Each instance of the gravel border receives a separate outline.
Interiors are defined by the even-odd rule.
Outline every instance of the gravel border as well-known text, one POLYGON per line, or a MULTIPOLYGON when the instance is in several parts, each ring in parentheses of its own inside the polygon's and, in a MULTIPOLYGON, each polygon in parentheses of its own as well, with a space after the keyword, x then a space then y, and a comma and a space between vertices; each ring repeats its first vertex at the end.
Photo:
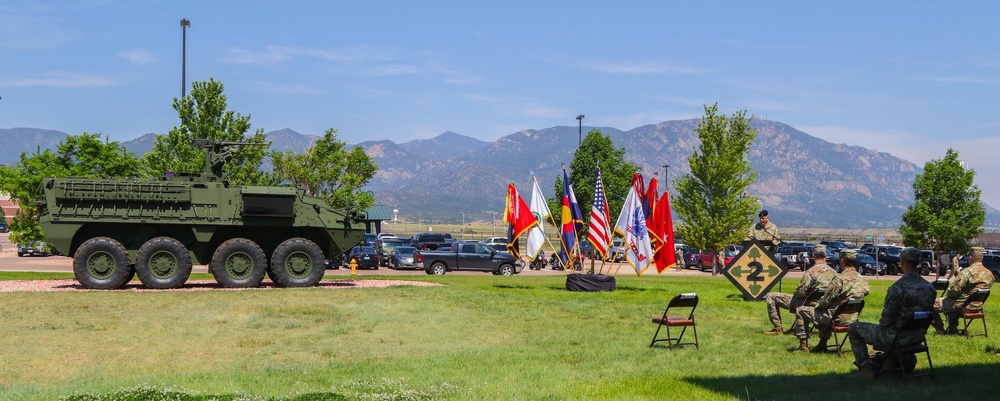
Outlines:
MULTIPOLYGON (((261 287, 251 288, 224 288, 213 280, 189 280, 180 288, 163 290, 159 289, 151 289, 144 286, 137 280, 133 280, 122 289, 114 290, 93 290, 85 288, 78 281, 71 279, 61 279, 57 280, 18 280, 0 281, 0 293, 7 292, 64 292, 87 291, 127 291, 134 292, 167 291, 180 292, 217 290, 226 291, 261 290, 281 289, 271 282, 265 281, 261 287)), ((323 280, 315 287, 329 289, 370 288, 383 288, 397 286, 443 286, 443 284, 419 281, 399 280, 376 280, 363 279, 359 280, 323 280)))

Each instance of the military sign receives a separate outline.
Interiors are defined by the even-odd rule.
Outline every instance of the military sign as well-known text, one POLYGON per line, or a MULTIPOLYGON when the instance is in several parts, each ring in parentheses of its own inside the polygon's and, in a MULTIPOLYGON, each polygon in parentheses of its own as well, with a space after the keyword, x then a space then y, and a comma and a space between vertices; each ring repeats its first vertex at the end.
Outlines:
POLYGON ((786 274, 788 270, 773 257, 758 240, 751 240, 744 243, 744 248, 721 272, 743 293, 746 300, 761 300, 774 284, 778 282, 786 274))

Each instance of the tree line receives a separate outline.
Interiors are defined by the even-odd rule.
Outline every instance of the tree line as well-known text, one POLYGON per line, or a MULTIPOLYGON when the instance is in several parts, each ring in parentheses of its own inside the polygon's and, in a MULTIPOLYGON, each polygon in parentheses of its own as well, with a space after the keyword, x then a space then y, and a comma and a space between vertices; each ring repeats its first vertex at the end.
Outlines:
MULTIPOLYGON (((33 206, 40 196, 39 187, 44 177, 129 178, 158 178, 165 172, 201 172, 205 164, 206 150, 191 143, 195 139, 266 144, 266 135, 259 128, 251 134, 250 117, 227 109, 227 100, 222 82, 211 80, 194 82, 188 95, 173 100, 173 107, 178 114, 180 124, 171 128, 166 134, 157 135, 152 151, 140 157, 128 151, 118 141, 110 141, 93 132, 67 136, 54 150, 36 150, 34 154, 22 153, 17 164, 0 166, 0 191, 8 195, 25 210, 14 215, 10 229, 11 242, 20 243, 45 239, 38 223, 37 209, 33 206)), ((304 190, 309 195, 324 198, 332 207, 366 209, 374 203, 374 195, 360 189, 371 180, 379 166, 359 147, 347 148, 346 142, 337 138, 337 131, 331 128, 302 154, 286 151, 269 151, 267 146, 243 146, 238 148, 225 168, 229 182, 234 185, 274 185, 289 184, 304 190), (260 167, 267 156, 272 160, 273 171, 261 171, 260 167)))
MULTIPOLYGON (((181 123, 156 138, 152 151, 139 158, 116 141, 102 140, 99 134, 70 135, 53 150, 22 153, 18 164, 0 166, 0 189, 28 211, 16 214, 11 225, 11 240, 16 243, 43 239, 33 205, 40 195, 39 186, 43 177, 136 178, 157 178, 164 172, 198 172, 204 164, 206 150, 192 145, 192 139, 203 139, 264 144, 267 136, 259 128, 251 134, 250 117, 228 110, 223 84, 213 79, 193 83, 189 95, 172 100, 181 123)), ((756 214, 758 199, 746 190, 757 180, 746 156, 757 135, 745 110, 728 116, 718 114, 718 104, 704 107, 705 114, 696 129, 700 142, 688 158, 690 172, 672 181, 676 192, 669 197, 679 219, 675 231, 691 247, 715 252, 742 241, 756 214)), ((332 127, 303 153, 269 151, 263 146, 247 146, 237 149, 226 170, 232 185, 291 185, 326 200, 332 207, 365 209, 375 203, 374 194, 361 190, 374 176, 379 166, 359 147, 348 148, 332 127), (260 167, 266 156, 271 158, 273 171, 261 171, 260 167)), ((944 158, 928 161, 913 183, 914 202, 904 214, 900 230, 907 245, 944 251, 966 251, 970 240, 980 234, 985 217, 979 189, 974 183, 975 172, 960 163, 957 151, 949 148, 944 158)), ((626 194, 637 165, 626 161, 624 147, 615 147, 611 138, 596 129, 589 132, 574 155, 568 171, 584 216, 589 216, 597 166, 601 168, 606 194, 626 194)), ((560 177, 555 184, 555 197, 548 199, 555 222, 559 220, 563 183, 560 177)), ((607 205, 613 216, 622 207, 623 198, 609 195, 607 205)))

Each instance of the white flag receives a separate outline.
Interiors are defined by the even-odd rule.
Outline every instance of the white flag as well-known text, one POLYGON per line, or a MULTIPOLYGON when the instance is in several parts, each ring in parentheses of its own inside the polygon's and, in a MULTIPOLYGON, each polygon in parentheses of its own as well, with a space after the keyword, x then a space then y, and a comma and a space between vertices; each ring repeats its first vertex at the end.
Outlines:
POLYGON ((528 260, 534 260, 538 255, 545 241, 544 222, 551 214, 545 198, 534 176, 532 176, 533 183, 533 187, 530 204, 530 209, 532 213, 538 221, 537 225, 529 230, 527 242, 527 254, 528 260))
POLYGON ((643 212, 643 207, 636 188, 636 179, 642 180, 642 176, 637 174, 629 191, 623 208, 615 225, 615 232, 624 236, 623 246, 627 261, 636 271, 640 276, 650 265, 653 261, 654 253, 651 246, 649 233, 646 224, 646 218, 643 212))

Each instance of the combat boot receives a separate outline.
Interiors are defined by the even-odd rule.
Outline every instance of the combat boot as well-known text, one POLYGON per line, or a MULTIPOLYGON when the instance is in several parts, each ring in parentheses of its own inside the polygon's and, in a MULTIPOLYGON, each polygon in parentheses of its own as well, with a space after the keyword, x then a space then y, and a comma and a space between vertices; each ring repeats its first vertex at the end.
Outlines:
POLYGON ((808 339, 802 338, 804 339, 798 339, 800 340, 800 344, 798 349, 791 351, 794 353, 808 353, 811 351, 810 350, 807 343, 808 339))
POLYGON ((810 352, 815 353, 820 353, 831 352, 828 348, 827 341, 828 343, 828 338, 821 338, 818 344, 810 350, 810 352))
POLYGON ((872 365, 869 360, 869 362, 859 367, 859 372, 855 374, 855 378, 856 377, 863 379, 874 379, 876 373, 872 365))
POLYGON ((763 334, 768 335, 779 336, 784 334, 783 330, 780 326, 776 326, 771 330, 763 332, 765 333, 763 334))

